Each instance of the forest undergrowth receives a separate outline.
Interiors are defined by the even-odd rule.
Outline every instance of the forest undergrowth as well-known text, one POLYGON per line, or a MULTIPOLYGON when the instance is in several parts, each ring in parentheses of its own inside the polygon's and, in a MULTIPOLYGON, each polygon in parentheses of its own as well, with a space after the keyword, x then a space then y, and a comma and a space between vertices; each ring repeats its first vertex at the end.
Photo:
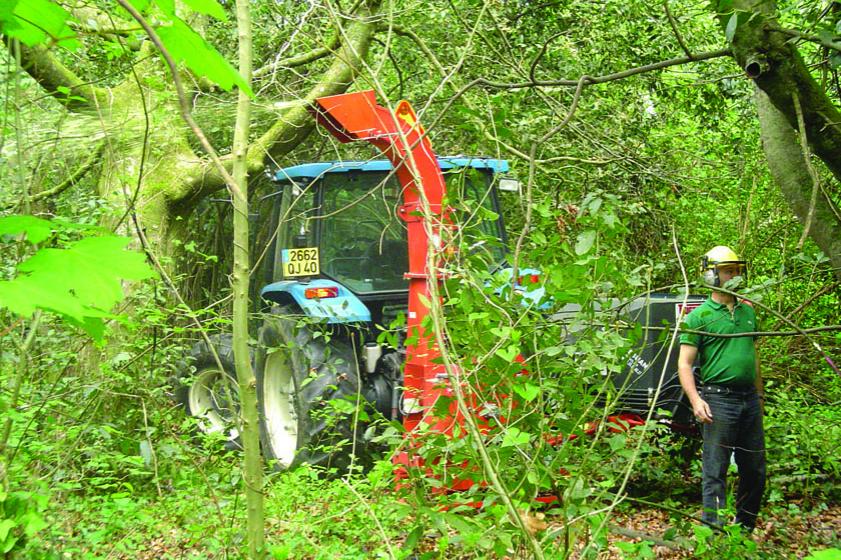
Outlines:
MULTIPOLYGON (((128 345, 102 366, 108 376, 85 380, 66 368, 31 385, 10 441, 19 448, 9 471, 10 493, 4 498, 6 537, 16 533, 20 538, 8 558, 57 559, 240 558, 244 547, 244 511, 239 451, 225 451, 219 439, 199 435, 171 399, 170 386, 160 381, 180 360, 185 349, 164 339, 156 348, 128 345), (148 375, 146 387, 139 395, 133 375, 148 375)), ((757 532, 748 539, 737 533, 716 533, 698 524, 700 493, 700 463, 697 443, 658 427, 648 433, 626 493, 606 519, 607 530, 598 534, 588 515, 609 504, 593 500, 575 525, 556 507, 533 508, 525 514, 531 530, 547 550, 558 550, 558 559, 570 538, 569 557, 630 558, 831 558, 831 550, 841 548, 837 532, 840 520, 838 455, 839 429, 838 380, 826 374, 820 395, 806 386, 770 387, 766 418, 769 455, 769 485, 757 532)), ((528 551, 517 544, 516 531, 497 507, 479 508, 463 503, 482 497, 482 493, 443 501, 428 488, 395 490, 391 463, 384 458, 366 472, 334 477, 308 467, 270 475, 266 492, 266 537, 271 559, 340 559, 393 558, 410 559, 529 558, 528 551)), ((79 354, 71 351, 38 353, 42 366, 74 362, 79 354)), ((621 470, 625 460, 620 451, 602 465, 606 473, 621 470)), ((160 318, 154 305, 145 305, 147 326, 160 318)))

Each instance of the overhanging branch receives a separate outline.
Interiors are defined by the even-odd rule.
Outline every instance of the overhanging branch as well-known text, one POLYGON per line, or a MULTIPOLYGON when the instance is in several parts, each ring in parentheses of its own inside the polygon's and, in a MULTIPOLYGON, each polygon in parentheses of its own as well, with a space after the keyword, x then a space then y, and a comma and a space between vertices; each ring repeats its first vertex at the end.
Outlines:
POLYGON ((101 142, 100 144, 81 165, 80 165, 63 181, 51 188, 37 193, 28 198, 30 203, 40 201, 58 195, 77 183, 80 180, 93 168, 101 156, 105 146, 105 142, 101 142))
POLYGON ((106 98, 105 91, 81 80, 77 75, 60 62, 56 56, 46 48, 42 46, 28 47, 21 43, 20 47, 22 67, 34 80, 68 109, 72 111, 88 110, 104 103, 106 98))
POLYGON ((331 37, 326 45, 310 50, 310 51, 273 62, 254 71, 254 78, 260 78, 278 69, 292 68, 305 65, 325 57, 333 53, 340 46, 340 38, 338 32, 331 37))
POLYGON ((667 68, 673 66, 723 57, 731 54, 729 48, 697 54, 690 57, 684 57, 674 58, 601 76, 586 76, 582 79, 540 80, 532 80, 524 82, 506 83, 480 79, 474 82, 491 88, 512 90, 536 87, 577 87, 581 84, 585 86, 600 84, 623 79, 636 75, 667 68))

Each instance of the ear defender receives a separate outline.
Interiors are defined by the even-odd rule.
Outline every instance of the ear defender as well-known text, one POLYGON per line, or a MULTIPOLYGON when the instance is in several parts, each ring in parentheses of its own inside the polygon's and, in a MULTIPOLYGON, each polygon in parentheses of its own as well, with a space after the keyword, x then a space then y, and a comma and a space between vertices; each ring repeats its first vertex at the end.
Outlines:
POLYGON ((710 268, 710 260, 707 254, 702 257, 702 281, 709 286, 718 287, 720 283, 720 280, 714 265, 710 268))

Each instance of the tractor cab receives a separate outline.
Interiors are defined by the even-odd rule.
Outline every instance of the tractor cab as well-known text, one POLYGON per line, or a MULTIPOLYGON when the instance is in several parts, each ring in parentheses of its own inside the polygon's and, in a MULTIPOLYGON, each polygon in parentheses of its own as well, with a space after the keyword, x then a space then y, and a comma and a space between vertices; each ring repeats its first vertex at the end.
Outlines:
MULTIPOLYGON (((266 266, 265 279, 270 282, 261 292, 262 298, 282 304, 296 303, 306 314, 335 323, 388 321, 396 312, 405 310, 408 292, 409 251, 406 222, 399 214, 403 200, 402 188, 388 160, 309 163, 281 169, 273 174, 277 190, 263 197, 274 209, 267 238, 276 232, 271 270, 266 266)), ((473 251, 481 251, 491 267, 501 264, 505 257, 505 232, 499 205, 498 190, 517 191, 520 185, 502 175, 508 171, 508 161, 487 158, 443 157, 437 159, 447 184, 448 205, 453 208, 452 219, 458 222, 458 233, 473 251)), ((425 246, 412 249, 425 251, 425 246)))

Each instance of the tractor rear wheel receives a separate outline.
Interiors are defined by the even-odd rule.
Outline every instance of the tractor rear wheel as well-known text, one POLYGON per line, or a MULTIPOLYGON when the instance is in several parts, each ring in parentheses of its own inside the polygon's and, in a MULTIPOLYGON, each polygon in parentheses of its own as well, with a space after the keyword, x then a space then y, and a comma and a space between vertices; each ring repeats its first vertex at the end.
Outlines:
POLYGON ((205 434, 221 434, 225 440, 225 447, 229 449, 241 449, 238 427, 239 405, 231 335, 218 335, 210 337, 210 341, 219 359, 218 363, 207 343, 201 342, 192 347, 190 354, 193 369, 185 368, 175 382, 174 397, 184 408, 188 416, 196 417, 198 431, 205 434))
POLYGON ((261 433, 264 456, 282 470, 296 467, 304 463, 344 471, 353 463, 363 466, 367 465, 368 445, 363 436, 365 427, 357 420, 368 404, 362 394, 359 368, 351 344, 334 336, 326 343, 323 337, 314 337, 310 329, 299 324, 290 307, 274 308, 261 330, 260 337, 264 349, 260 355, 257 371, 258 396, 261 410, 261 433))

